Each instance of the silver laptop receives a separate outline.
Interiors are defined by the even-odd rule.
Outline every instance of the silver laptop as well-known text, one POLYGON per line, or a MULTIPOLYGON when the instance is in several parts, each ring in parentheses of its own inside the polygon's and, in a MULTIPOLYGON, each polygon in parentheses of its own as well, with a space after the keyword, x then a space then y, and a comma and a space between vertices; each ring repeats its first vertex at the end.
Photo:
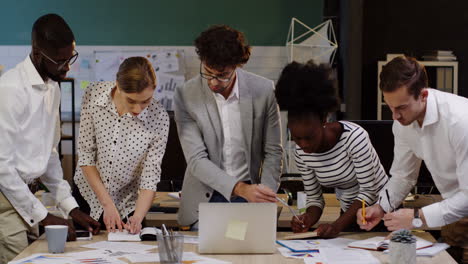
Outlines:
POLYGON ((234 253, 239 254, 268 253, 274 253, 276 248, 275 242, 276 238, 277 216, 277 205, 274 203, 199 203, 199 253, 222 254, 234 253))

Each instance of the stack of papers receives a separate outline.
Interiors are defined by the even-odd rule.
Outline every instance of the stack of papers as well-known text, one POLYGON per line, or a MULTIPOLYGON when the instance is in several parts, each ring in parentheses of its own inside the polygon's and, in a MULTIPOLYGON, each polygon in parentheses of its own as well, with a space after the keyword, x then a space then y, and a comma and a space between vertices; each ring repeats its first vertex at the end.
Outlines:
POLYGON ((318 249, 327 248, 343 248, 347 247, 347 245, 356 240, 344 238, 335 238, 333 239, 326 239, 304 240, 278 240, 277 243, 288 249, 293 252, 313 252, 318 249))
POLYGON ((101 257, 96 257, 85 255, 86 252, 81 252, 80 256, 69 256, 66 254, 55 254, 43 253, 35 254, 26 258, 11 262, 8 263, 13 264, 71 264, 95 263, 106 264, 127 264, 124 262, 115 258, 105 256, 101 257))
POLYGON ((366 251, 347 248, 347 245, 355 241, 354 239, 338 238, 333 239, 300 240, 278 240, 277 243, 284 246, 284 248, 278 248, 279 252, 285 257, 289 258, 304 259, 305 264, 316 264, 320 263, 335 264, 374 264, 381 263, 370 252, 366 251))
POLYGON ((368 251, 351 249, 337 248, 324 248, 320 250, 320 260, 312 258, 304 258, 304 264, 316 264, 320 263, 335 264, 380 264, 380 261, 376 258, 368 251))

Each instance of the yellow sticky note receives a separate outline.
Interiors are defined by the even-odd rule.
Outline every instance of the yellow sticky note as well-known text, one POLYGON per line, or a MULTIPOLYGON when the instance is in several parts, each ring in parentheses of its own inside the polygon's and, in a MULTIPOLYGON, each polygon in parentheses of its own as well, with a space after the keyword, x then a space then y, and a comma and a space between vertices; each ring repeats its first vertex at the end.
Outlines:
POLYGON ((245 238, 248 226, 248 222, 237 220, 230 220, 227 226, 225 237, 228 238, 238 240, 245 240, 245 238))
POLYGON ((80 88, 84 90, 85 89, 86 89, 89 84, 89 81, 81 81, 80 84, 80 88))

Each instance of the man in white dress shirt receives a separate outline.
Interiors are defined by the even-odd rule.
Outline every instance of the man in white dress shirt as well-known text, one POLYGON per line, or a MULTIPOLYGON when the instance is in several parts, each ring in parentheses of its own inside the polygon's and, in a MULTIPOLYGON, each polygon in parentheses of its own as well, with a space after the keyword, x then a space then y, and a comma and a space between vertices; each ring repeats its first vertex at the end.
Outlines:
POLYGON ((29 189, 27 185, 38 179, 49 189, 63 213, 70 216, 74 221, 97 234, 100 224, 79 210, 76 202, 71 193, 69 184, 63 178, 63 173, 57 151, 57 146, 60 139, 59 107, 60 101, 60 90, 57 82, 65 78, 71 64, 75 61, 78 55, 74 49, 75 45, 74 36, 70 28, 60 16, 53 14, 49 14, 41 17, 35 22, 32 31, 32 52, 25 60, 12 69, 4 73, 0 79, 0 241, 0 263, 6 263, 22 251, 28 244, 26 233, 28 229, 40 223, 45 226, 54 224, 69 225, 69 240, 75 240, 75 233, 73 227, 67 220, 51 215, 29 189))
POLYGON ((468 189, 468 99, 460 96, 428 88, 426 71, 423 66, 414 59, 409 57, 397 57, 384 67, 380 76, 380 88, 383 92, 384 99, 392 112, 394 121, 393 130, 395 140, 394 159, 390 173, 392 177, 381 192, 379 202, 367 209, 366 216, 367 224, 362 224, 361 210, 357 214, 359 223, 363 229, 369 229, 376 225, 382 218, 389 230, 420 228, 424 226, 431 227, 442 227, 452 224, 457 226, 450 235, 450 241, 460 241, 451 245, 465 246, 468 242, 468 189), (443 201, 431 204, 420 209, 403 209, 395 210, 402 202, 416 183, 422 159, 427 167, 431 174, 435 184, 443 197, 443 201))
POLYGON ((175 119, 181 144, 187 163, 182 192, 181 205, 178 214, 178 220, 181 225, 193 225, 198 219, 198 203, 204 202, 275 202, 281 171, 282 152, 279 111, 274 94, 274 85, 272 81, 240 69, 248 61, 250 54, 250 47, 245 43, 244 34, 228 26, 220 25, 211 27, 202 33, 195 41, 195 47, 201 61, 200 75, 188 81, 183 87, 176 89, 174 100, 175 119))

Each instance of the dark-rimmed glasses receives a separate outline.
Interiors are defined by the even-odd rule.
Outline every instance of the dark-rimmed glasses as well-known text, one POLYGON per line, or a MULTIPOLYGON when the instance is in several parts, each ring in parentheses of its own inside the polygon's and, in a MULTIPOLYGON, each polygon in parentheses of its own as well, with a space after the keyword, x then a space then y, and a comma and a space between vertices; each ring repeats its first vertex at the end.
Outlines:
POLYGON ((201 77, 207 80, 211 80, 215 79, 220 82, 225 82, 223 83, 229 82, 232 78, 234 74, 235 70, 235 69, 231 72, 229 77, 221 77, 213 75, 212 75, 202 72, 202 63, 200 63, 200 73, 201 77))
POLYGON ((76 50, 73 50, 74 54, 68 59, 64 61, 58 61, 58 62, 54 60, 45 54, 41 51, 39 52, 50 61, 56 65, 57 65, 57 70, 61 70, 67 65, 71 65, 76 61, 79 54, 78 53, 76 50))

